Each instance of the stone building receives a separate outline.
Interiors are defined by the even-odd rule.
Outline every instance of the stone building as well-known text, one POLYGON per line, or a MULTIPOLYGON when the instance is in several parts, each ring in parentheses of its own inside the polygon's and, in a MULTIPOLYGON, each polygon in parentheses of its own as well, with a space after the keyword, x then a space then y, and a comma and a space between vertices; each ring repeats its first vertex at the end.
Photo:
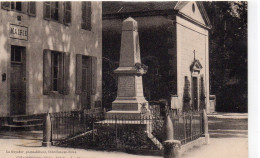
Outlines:
MULTIPOLYGON (((143 76, 144 91, 146 99, 150 101, 153 100, 166 99, 173 109, 183 110, 183 102, 185 79, 188 81, 189 89, 191 108, 198 109, 202 107, 203 98, 201 93, 205 92, 205 102, 207 105, 206 109, 210 113, 209 100, 209 33, 211 25, 202 3, 203 2, 189 2, 173 1, 171 2, 103 2, 102 6, 103 22, 102 36, 103 38, 103 57, 115 63, 119 62, 120 42, 122 25, 122 21, 128 17, 132 17, 138 22, 138 26, 140 45, 141 59, 144 64, 148 66, 148 73, 143 76)), ((107 80, 104 76, 103 80, 107 80)), ((107 64, 105 61, 103 64, 107 64)))
POLYGON ((0 116, 37 114, 49 112, 57 112, 84 109, 93 109, 101 107, 102 89, 101 85, 102 51, 102 2, 16 2, 11 2, 1 2, 0 11, 0 72, 1 76, 0 87, 0 116))

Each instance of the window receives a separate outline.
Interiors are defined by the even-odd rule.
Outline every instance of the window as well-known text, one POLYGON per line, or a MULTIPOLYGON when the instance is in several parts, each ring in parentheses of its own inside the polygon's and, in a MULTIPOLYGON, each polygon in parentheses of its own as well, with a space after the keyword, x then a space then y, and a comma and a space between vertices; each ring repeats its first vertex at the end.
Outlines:
POLYGON ((71 22, 71 2, 64 2, 64 24, 70 24, 71 22))
POLYGON ((26 14, 33 16, 37 15, 36 14, 36 2, 17 2, 11 1, 13 2, 1 2, 2 9, 15 11, 26 14))
POLYGON ((22 61, 22 47, 12 46, 11 47, 11 62, 14 63, 21 63, 22 61))
POLYGON ((59 19, 59 2, 44 2, 44 18, 50 20, 58 21, 59 19))
POLYGON ((28 2, 28 11, 29 15, 35 16, 36 14, 36 2, 28 2))
POLYGON ((85 56, 82 56, 82 91, 87 91, 88 89, 87 85, 88 85, 87 75, 89 75, 89 73, 88 69, 89 65, 88 64, 90 60, 89 61, 89 57, 85 56))
POLYGON ((51 2, 51 19, 57 21, 59 20, 59 2, 51 2))
POLYGON ((97 58, 92 56, 84 56, 80 54, 77 54, 76 57, 76 94, 81 94, 82 91, 89 89, 91 90, 91 94, 94 95, 96 94, 97 82, 97 58), (87 74, 89 74, 89 83, 91 83, 90 87, 86 87, 86 82, 88 82, 87 74))
POLYGON ((194 14, 195 11, 195 4, 193 3, 192 6, 192 10, 194 14))
POLYGON ((89 30, 91 30, 91 2, 82 2, 82 29, 89 30))
POLYGON ((57 52, 53 52, 52 55, 52 63, 51 68, 52 66, 51 70, 52 68, 52 79, 51 77, 52 83, 52 91, 58 91, 58 78, 60 69, 59 68, 59 62, 62 62, 60 61, 59 60, 59 56, 61 56, 61 54, 57 52))
POLYGON ((70 55, 69 53, 53 51, 49 50, 44 50, 43 59, 43 94, 45 95, 49 95, 51 91, 52 92, 58 92, 61 94, 69 94, 69 77, 70 79, 69 71, 70 55))
POLYGON ((13 10, 22 11, 22 2, 11 2, 11 9, 13 10))
POLYGON ((66 24, 70 24, 71 22, 71 2, 44 2, 44 19, 49 20, 51 20, 59 22, 66 24), (63 8, 63 13, 62 11, 63 8))

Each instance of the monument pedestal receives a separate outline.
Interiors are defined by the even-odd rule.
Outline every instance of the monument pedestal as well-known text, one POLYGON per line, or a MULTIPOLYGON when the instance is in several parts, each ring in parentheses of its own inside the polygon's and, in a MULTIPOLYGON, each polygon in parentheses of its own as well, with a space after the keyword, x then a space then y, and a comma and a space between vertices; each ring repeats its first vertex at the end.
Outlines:
POLYGON ((140 57, 140 53, 139 40, 137 28, 137 23, 133 18, 129 18, 123 21, 122 35, 120 55, 120 59, 119 68, 114 71, 118 76, 118 85, 117 96, 116 100, 112 104, 112 110, 106 113, 106 118, 110 118, 115 117, 121 118, 140 119, 143 113, 147 113, 148 109, 148 103, 144 97, 143 92, 142 75, 146 72, 142 66, 140 57))
POLYGON ((148 111, 148 103, 144 97, 143 95, 142 76, 137 73, 134 67, 128 70, 123 70, 119 69, 115 70, 115 73, 118 73, 118 91, 116 100, 112 103, 112 110, 107 112, 106 117, 107 115, 107 118, 115 117, 122 118, 140 119, 140 118, 144 113, 148 111))

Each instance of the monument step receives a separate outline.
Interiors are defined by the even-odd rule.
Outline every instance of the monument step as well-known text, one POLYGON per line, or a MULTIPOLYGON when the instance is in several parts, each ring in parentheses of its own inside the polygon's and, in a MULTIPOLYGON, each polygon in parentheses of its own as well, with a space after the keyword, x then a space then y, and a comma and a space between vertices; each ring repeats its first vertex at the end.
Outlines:
POLYGON ((148 120, 148 121, 133 119, 132 121, 131 119, 127 120, 126 119, 122 120, 118 119, 120 120, 110 119, 105 119, 107 120, 98 121, 100 122, 95 122, 95 124, 119 124, 124 125, 122 124, 133 125, 145 125, 146 128, 150 128, 148 127, 151 126, 152 121, 148 120))
POLYGON ((139 109, 138 104, 139 103, 113 103, 112 108, 112 110, 119 111, 138 111, 138 107, 139 109))
POLYGON ((115 117, 121 119, 141 119, 141 112, 139 111, 123 111, 111 110, 113 111, 109 111, 105 114, 105 118, 108 119, 114 119, 115 117))
POLYGON ((163 145, 161 143, 151 132, 147 130, 146 133, 149 139, 161 150, 163 149, 163 145))
POLYGON ((107 112, 108 113, 136 113, 140 114, 142 112, 135 110, 131 111, 133 110, 129 111, 131 110, 127 111, 123 110, 112 110, 107 112))

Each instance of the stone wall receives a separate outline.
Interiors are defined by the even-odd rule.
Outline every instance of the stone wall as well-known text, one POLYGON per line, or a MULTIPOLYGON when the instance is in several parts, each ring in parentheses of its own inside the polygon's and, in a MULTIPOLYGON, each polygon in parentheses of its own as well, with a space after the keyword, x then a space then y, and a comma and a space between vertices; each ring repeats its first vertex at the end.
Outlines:
MULTIPOLYGON (((193 51, 195 50, 195 58, 200 61, 203 67, 200 72, 200 75, 203 75, 204 79, 204 82, 206 98, 208 104, 209 106, 209 75, 208 52, 208 31, 205 29, 198 26, 193 23, 189 22, 178 16, 177 16, 176 20, 177 34, 176 33, 177 39, 177 82, 178 84, 177 91, 179 107, 182 107, 183 97, 184 84, 185 76, 187 76, 191 84, 192 82, 192 75, 190 69, 191 64, 194 60, 194 55, 193 51)), ((192 86, 191 89, 192 91, 192 86)))

